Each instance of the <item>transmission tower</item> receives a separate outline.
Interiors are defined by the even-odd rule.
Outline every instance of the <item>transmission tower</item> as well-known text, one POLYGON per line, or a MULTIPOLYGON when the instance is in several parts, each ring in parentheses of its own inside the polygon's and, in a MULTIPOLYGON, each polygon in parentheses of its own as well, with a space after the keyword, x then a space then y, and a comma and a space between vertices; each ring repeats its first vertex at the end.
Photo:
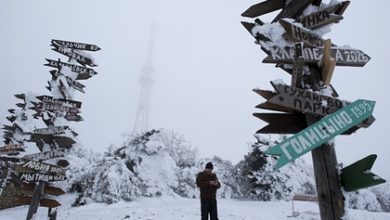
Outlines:
POLYGON ((148 130, 149 112, 150 108, 149 103, 150 105, 150 93, 153 82, 152 75, 154 71, 153 62, 154 38, 155 26, 152 24, 148 46, 148 50, 145 64, 142 68, 142 72, 140 77, 139 82, 141 86, 141 90, 139 98, 137 111, 135 121, 133 128, 132 134, 138 134, 144 132, 148 130))

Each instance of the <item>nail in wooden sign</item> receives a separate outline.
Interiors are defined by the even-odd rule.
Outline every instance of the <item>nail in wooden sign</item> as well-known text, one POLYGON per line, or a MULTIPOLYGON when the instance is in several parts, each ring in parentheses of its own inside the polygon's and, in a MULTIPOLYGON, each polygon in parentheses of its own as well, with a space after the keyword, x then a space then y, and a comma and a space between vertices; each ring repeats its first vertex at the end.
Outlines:
POLYGON ((88 79, 94 75, 98 74, 97 73, 95 70, 81 66, 71 64, 62 62, 60 60, 58 61, 48 59, 45 60, 49 63, 43 65, 47 66, 52 67, 59 69, 63 66, 70 68, 71 71, 79 74, 77 78, 79 80, 83 80, 88 79))
POLYGON ((360 123, 367 118, 371 116, 375 105, 375 101, 363 100, 358 100, 331 114, 296 134, 290 137, 284 141, 268 149, 265 153, 270 155, 279 156, 279 159, 275 167, 276 170, 308 152, 360 123))
POLYGON ((101 48, 96 45, 83 43, 67 41, 52 39, 51 43, 54 45, 60 45, 60 46, 72 49, 83 50, 93 51, 97 51, 101 49, 101 48))
MULTIPOLYGON (((367 54, 360 50, 354 49, 350 49, 336 48, 332 47, 330 53, 332 59, 336 60, 336 66, 343 66, 362 67, 369 62, 370 58, 367 54)), ((270 48, 269 54, 263 61, 263 63, 283 63, 292 64, 294 60, 295 52, 293 47, 286 47, 282 48, 274 46, 270 48)), ((304 47, 302 55, 305 63, 310 64, 316 64, 321 62, 323 56, 324 50, 323 48, 316 48, 304 47)))

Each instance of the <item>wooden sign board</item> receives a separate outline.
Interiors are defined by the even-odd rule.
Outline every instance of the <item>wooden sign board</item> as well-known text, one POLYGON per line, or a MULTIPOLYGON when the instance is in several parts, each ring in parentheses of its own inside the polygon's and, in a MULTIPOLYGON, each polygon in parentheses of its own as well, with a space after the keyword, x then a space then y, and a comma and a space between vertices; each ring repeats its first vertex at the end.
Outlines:
POLYGON ((56 158, 60 157, 64 157, 65 154, 63 153, 66 152, 62 149, 59 149, 55 150, 44 152, 27 155, 26 154, 23 158, 25 159, 32 160, 44 160, 56 158))
POLYGON ((268 100, 270 103, 288 108, 293 109, 299 112, 325 116, 334 112, 351 103, 329 96, 326 96, 319 93, 309 91, 297 88, 293 88, 285 84, 282 84, 275 81, 271 81, 271 83, 274 88, 277 94, 268 100))
POLYGON ((268 134, 294 134, 299 132, 307 127, 306 125, 305 116, 302 114, 290 114, 270 113, 254 113, 253 115, 261 120, 266 121, 264 122, 270 123, 269 124, 256 132, 257 133, 268 134))
POLYGON ((304 16, 297 21, 301 23, 302 23, 304 27, 308 28, 313 29, 319 28, 332 23, 337 22, 343 19, 342 15, 348 6, 350 2, 351 1, 345 1, 334 5, 332 5, 323 9, 308 15, 304 16))
MULTIPOLYGON (((58 196, 66 194, 65 193, 65 191, 60 188, 47 185, 45 183, 44 192, 42 193, 54 196, 58 196)), ((18 187, 17 185, 17 190, 28 192, 32 193, 34 189, 35 185, 36 184, 21 182, 21 183, 18 187)))
POLYGON ((79 53, 74 51, 74 50, 53 44, 54 48, 52 48, 52 50, 57 52, 77 61, 80 64, 85 66, 86 65, 93 67, 98 65, 94 64, 92 59, 82 55, 79 53))
MULTIPOLYGON (((60 206, 61 205, 58 201, 50 199, 42 198, 39 203, 39 206, 44 207, 51 208, 55 208, 60 206)), ((17 195, 16 198, 16 203, 18 203, 18 206, 25 205, 30 205, 31 203, 32 198, 27 196, 23 196, 17 195)))
POLYGON ((324 41, 321 37, 294 24, 286 20, 282 19, 278 21, 283 27, 286 31, 286 32, 283 36, 287 39, 293 41, 302 42, 307 45, 309 46, 316 47, 323 47, 324 43, 324 41))
MULTIPOLYGON (((330 55, 332 59, 336 60, 336 66, 345 66, 362 67, 370 61, 370 57, 361 50, 351 49, 335 48, 331 48, 330 55)), ((270 52, 268 56, 263 60, 263 63, 283 63, 292 64, 294 60, 295 52, 293 47, 287 47, 283 48, 277 47, 271 47, 269 52, 270 52)), ((302 56, 306 64, 316 64, 321 62, 323 56, 324 50, 323 48, 316 48, 304 47, 303 50, 302 56)))
POLYGON ((82 102, 78 101, 71 100, 59 99, 54 99, 54 98, 50 96, 49 96, 44 95, 35 97, 44 103, 56 104, 65 105, 74 108, 81 108, 82 102))
POLYGON ((15 144, 12 143, 8 144, 4 145, 6 146, 0 147, 0 151, 24 151, 24 146, 21 144, 15 144))
POLYGON ((60 174, 65 174, 65 170, 61 167, 54 165, 42 162, 41 162, 30 160, 31 161, 26 161, 16 166, 16 170, 23 173, 30 173, 34 172, 34 173, 38 172, 43 173, 48 173, 55 174, 53 173, 60 174))
POLYGON ((45 103, 41 102, 39 103, 35 103, 37 104, 33 107, 28 108, 34 110, 37 112, 41 113, 45 111, 56 112, 62 112, 76 114, 80 112, 81 111, 77 108, 71 107, 56 103, 45 103))
POLYGON ((82 89, 86 87, 85 86, 77 81, 78 80, 74 80, 69 77, 66 76, 66 80, 68 84, 68 85, 77 90, 83 93, 85 93, 84 89, 82 89))
POLYGON ((21 181, 32 182, 38 182, 42 181, 46 182, 63 181, 67 179, 65 175, 63 174, 55 174, 37 173, 23 173, 21 172, 19 176, 19 178, 21 181))
POLYGON ((249 7, 246 11, 241 14, 243 17, 247 17, 252 18, 257 17, 261 15, 266 14, 279 9, 283 8, 285 5, 285 0, 267 0, 249 7))
POLYGON ((342 185, 345 191, 349 192, 381 184, 387 181, 376 175, 370 171, 377 157, 377 155, 372 154, 342 169, 340 177, 341 181, 341 185, 342 185))
POLYGON ((54 45, 58 45, 67 48, 80 50, 97 51, 101 49, 101 48, 96 45, 90 44, 82 43, 67 41, 52 39, 51 43, 54 45))
POLYGON ((287 18, 294 18, 294 19, 300 15, 302 11, 310 5, 314 0, 290 0, 278 15, 274 18, 272 22, 275 22, 280 20, 278 19, 287 18))
POLYGON ((371 115, 375 105, 375 101, 362 100, 358 100, 331 114, 296 134, 290 137, 284 141, 268 149, 265 153, 271 155, 280 156, 275 168, 278 169, 283 166, 319 146, 360 123, 371 115))
POLYGON ((73 72, 78 73, 77 81, 78 80, 83 80, 88 79, 94 75, 98 74, 97 73, 95 70, 81 66, 71 64, 62 62, 60 60, 58 61, 47 59, 45 60, 49 63, 43 65, 56 68, 60 70, 62 66, 68 67, 73 72))
POLYGON ((71 148, 73 144, 77 143, 71 138, 66 136, 62 136, 44 135, 31 133, 30 137, 31 138, 26 141, 31 142, 33 142, 38 143, 43 142, 50 145, 57 145, 60 147, 67 148, 71 148))
POLYGON ((36 134, 51 135, 56 135, 65 134, 65 131, 70 128, 67 126, 49 126, 51 127, 35 129, 32 133, 36 134))

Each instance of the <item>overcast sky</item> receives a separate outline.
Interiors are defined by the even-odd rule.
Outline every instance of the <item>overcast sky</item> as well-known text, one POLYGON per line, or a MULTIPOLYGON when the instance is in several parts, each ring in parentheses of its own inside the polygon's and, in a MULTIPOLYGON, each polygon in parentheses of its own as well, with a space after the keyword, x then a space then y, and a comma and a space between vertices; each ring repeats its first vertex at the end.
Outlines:
MULTIPOLYGON (((190 1, 174 0, 155 1, 99 0, 34 0, 0 0, 0 73, 1 77, 0 92, 0 122, 8 124, 5 118, 8 114, 7 110, 17 102, 13 95, 30 91, 39 94, 51 94, 44 88, 50 79, 49 68, 44 66, 45 58, 66 60, 63 56, 50 50, 50 39, 58 39, 96 44, 103 49, 92 54, 99 65, 94 69, 100 73, 83 83, 87 94, 77 93, 75 99, 83 102, 82 115, 85 121, 72 124, 82 145, 102 153, 111 144, 120 144, 124 139, 123 134, 130 133, 134 124, 140 90, 139 79, 142 67, 146 61, 150 29, 152 23, 156 24, 153 64, 155 69, 153 76, 154 84, 151 91, 150 116, 150 127, 172 129, 184 135, 186 139, 199 149, 201 156, 217 155, 236 163, 249 151, 248 143, 254 141, 253 133, 265 124, 251 115, 255 112, 262 112, 253 106, 265 101, 253 92, 253 88, 271 89, 270 80, 281 79, 290 83, 289 75, 271 65, 260 63, 265 56, 239 21, 248 20, 239 16, 243 11, 259 1, 205 0, 190 1)), ((342 99, 353 101, 360 98, 377 101, 374 114, 377 120, 369 129, 361 129, 353 135, 335 138, 338 161, 349 164, 373 153, 379 155, 372 171, 385 178, 390 179, 390 172, 387 168, 389 159, 388 126, 390 122, 388 88, 390 77, 388 71, 388 37, 390 33, 385 17, 390 7, 390 0, 378 0, 374 2, 352 1, 344 15, 345 19, 332 27, 332 32, 324 36, 339 46, 346 45, 362 50, 371 56, 371 60, 364 68, 350 67, 336 67, 332 82, 342 99)), ((267 16, 260 19, 267 22, 273 18, 267 16)), ((310 161, 310 156, 304 157, 310 161)))

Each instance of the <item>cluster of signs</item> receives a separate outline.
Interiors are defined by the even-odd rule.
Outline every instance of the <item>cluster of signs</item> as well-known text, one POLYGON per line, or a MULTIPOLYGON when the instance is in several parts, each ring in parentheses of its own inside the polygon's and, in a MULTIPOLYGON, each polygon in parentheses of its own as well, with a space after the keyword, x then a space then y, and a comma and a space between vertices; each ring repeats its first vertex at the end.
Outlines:
POLYGON ((51 186, 50 182, 66 181, 66 168, 70 162, 60 158, 65 156, 66 149, 71 149, 76 142, 74 139, 78 134, 65 125, 59 127, 55 121, 60 118, 64 121, 73 121, 77 122, 83 120, 80 115, 82 103, 72 99, 73 93, 72 88, 85 94, 84 85, 77 80, 87 80, 98 73, 90 67, 96 67, 92 57, 83 51, 97 51, 101 49, 96 45, 52 39, 51 43, 52 49, 68 58, 69 63, 59 60, 45 59, 48 63, 43 65, 56 69, 50 71, 52 78, 48 87, 53 96, 44 95, 36 96, 31 100, 26 100, 27 94, 16 94, 16 98, 21 99, 25 102, 16 104, 21 110, 10 109, 9 111, 12 115, 7 118, 13 125, 4 125, 5 146, 0 147, 0 209, 8 208, 23 205, 30 205, 27 220, 32 217, 38 206, 53 208, 60 205, 57 201, 45 198, 44 195, 61 195, 65 193, 62 189, 51 186), (21 158, 14 157, 25 150, 24 142, 35 142, 41 153, 25 155, 21 158), (43 120, 47 127, 28 130, 31 126, 20 126, 33 122, 27 121, 33 118, 43 120), (44 162, 47 160, 58 164, 44 162), (36 113, 30 114, 31 110, 36 113))
MULTIPOLYGON (((338 98, 301 88, 296 85, 287 85, 278 81, 270 82, 276 91, 256 89, 255 92, 264 97, 267 101, 255 107, 259 108, 278 111, 283 113, 257 113, 253 115, 269 124, 257 132, 260 133, 295 134, 289 138, 264 152, 264 153, 280 157, 274 168, 278 169, 315 148, 341 134, 350 134, 362 127, 369 127, 375 120, 372 114, 375 105, 375 101, 359 100, 351 103, 338 98), (307 114, 323 118, 308 127, 305 116, 307 114)), ((324 60, 331 61, 338 66, 346 66, 363 67, 371 58, 361 50, 346 48, 340 48, 326 41, 312 31, 329 24, 336 23, 343 19, 343 14, 350 2, 346 1, 321 7, 316 11, 303 15, 303 11, 310 5, 320 6, 322 1, 310 0, 293 0, 289 1, 277 0, 268 0, 252 6, 241 15, 245 17, 255 18, 261 15, 282 9, 272 22, 278 22, 286 32, 282 35, 291 46, 298 42, 301 47, 285 46, 281 47, 276 44, 270 47, 271 39, 260 33, 252 32, 253 28, 264 24, 258 17, 254 23, 242 22, 244 26, 256 39, 268 56, 262 61, 266 63, 274 63, 283 68, 285 64, 292 65, 298 69, 299 61, 304 65, 318 65, 320 69, 330 68, 330 78, 333 70, 324 60)), ((342 183, 346 190, 354 190, 382 183, 386 181, 369 172, 374 160, 370 155, 372 159, 364 159, 344 169, 341 175, 342 183), (358 177, 366 181, 351 187, 358 177), (365 170, 361 169, 362 164, 367 164, 367 160, 371 162, 364 166, 365 170)), ((329 76, 322 75, 324 82, 330 82, 329 76)), ((302 74, 302 65, 300 73, 292 71, 293 79, 298 74, 302 74)))

